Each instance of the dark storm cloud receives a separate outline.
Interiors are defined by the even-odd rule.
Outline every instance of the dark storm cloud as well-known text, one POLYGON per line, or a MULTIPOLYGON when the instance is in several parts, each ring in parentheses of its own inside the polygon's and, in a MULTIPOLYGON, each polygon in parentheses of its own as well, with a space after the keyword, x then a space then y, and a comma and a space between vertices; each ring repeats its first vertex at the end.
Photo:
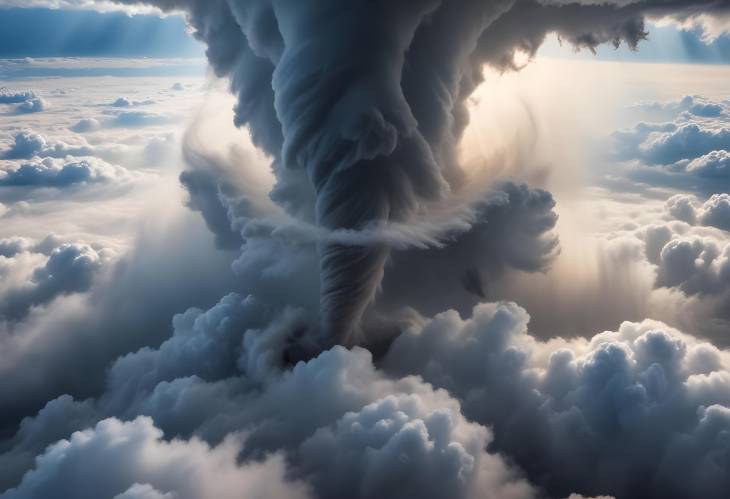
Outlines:
POLYGON ((497 197, 477 208, 477 223, 464 233, 455 235, 443 247, 424 250, 415 249, 396 253, 386 269, 382 293, 377 302, 385 307, 409 306, 427 314, 438 313, 446 306, 468 311, 477 302, 491 295, 490 284, 508 268, 531 272, 545 271, 559 250, 557 236, 553 231, 558 217, 553 210, 555 203, 551 195, 544 191, 530 189, 526 186, 507 182, 497 187, 497 197))
POLYGON ((221 186, 214 175, 205 171, 185 171, 180 176, 180 181, 189 194, 188 206, 192 209, 200 212, 208 227, 215 236, 217 247, 232 249, 240 248, 243 242, 241 235, 231 227, 231 222, 225 200, 223 199, 225 186, 221 186))
MULTIPOLYGON (((390 4, 341 4, 327 1, 305 10, 285 3, 253 2, 156 2, 163 9, 184 8, 197 36, 208 44, 208 59, 219 76, 231 76, 232 89, 238 98, 236 123, 249 125, 254 142, 272 155, 279 182, 271 196, 293 212, 304 211, 298 204, 292 170, 304 171, 316 193, 314 208, 317 224, 329 230, 362 230, 374 222, 407 222, 459 190, 462 175, 456 162, 456 146, 467 121, 465 101, 480 79, 479 68, 486 63, 509 67, 507 59, 517 48, 534 52, 548 32, 557 31, 576 46, 589 47, 607 41, 635 44, 645 35, 639 10, 609 7, 545 6, 532 2, 440 2, 430 0, 394 7, 390 4), (388 19, 387 23, 373 22, 377 19, 388 19)), ((324 242, 320 244, 322 332, 327 340, 352 341, 360 318, 374 297, 390 252, 388 245, 347 245, 324 242)))

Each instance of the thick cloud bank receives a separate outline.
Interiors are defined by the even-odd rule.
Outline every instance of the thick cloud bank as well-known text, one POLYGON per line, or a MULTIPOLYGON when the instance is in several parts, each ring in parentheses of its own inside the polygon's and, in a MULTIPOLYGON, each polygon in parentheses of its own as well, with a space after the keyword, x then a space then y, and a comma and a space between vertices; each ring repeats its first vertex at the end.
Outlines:
POLYGON ((726 435, 729 423, 727 354, 656 322, 624 323, 617 332, 605 332, 589 340, 538 342, 526 333, 527 314, 512 304, 484 305, 477 307, 472 318, 464 320, 452 311, 440 315, 398 338, 386 358, 386 369, 401 374, 416 373, 437 387, 445 388, 462 400, 465 414, 471 419, 493 426, 496 438, 493 448, 507 453, 523 465, 530 475, 555 495, 568 495, 572 489, 589 494, 609 493, 618 497, 722 497, 730 486, 727 464, 717 457, 728 454, 726 435))
POLYGON ((199 499, 235 486, 269 498, 308 493, 315 497, 566 497, 575 490, 588 495, 610 494, 619 497, 724 497, 728 487, 726 432, 730 431, 730 354, 656 322, 624 323, 618 331, 601 333, 590 340, 538 341, 528 333, 526 311, 511 303, 478 305, 466 320, 452 310, 430 318, 412 318, 404 333, 397 338, 377 370, 368 350, 337 347, 287 369, 280 357, 289 334, 307 320, 299 310, 277 308, 253 298, 232 294, 208 311, 191 310, 175 318, 175 334, 157 349, 146 348, 118 359, 110 370, 104 395, 97 400, 77 401, 65 396, 51 402, 34 418, 26 419, 2 456, 5 485, 18 485, 0 497, 42 497, 47 490, 63 490, 70 497, 82 497, 90 491, 82 476, 95 476, 94 497, 115 497, 133 487, 199 499), (36 469, 17 481, 31 465, 36 469), (510 464, 497 453, 510 456, 510 464))

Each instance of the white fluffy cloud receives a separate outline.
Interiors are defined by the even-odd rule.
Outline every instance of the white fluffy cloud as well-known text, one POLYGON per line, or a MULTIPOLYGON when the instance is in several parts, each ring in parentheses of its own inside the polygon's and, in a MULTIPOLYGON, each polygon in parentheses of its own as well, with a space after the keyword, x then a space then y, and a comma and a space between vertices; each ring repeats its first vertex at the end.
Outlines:
POLYGON ((213 497, 224 499, 244 497, 259 498, 284 498, 303 499, 309 497, 305 485, 285 479, 285 464, 280 456, 271 456, 260 462, 238 464, 236 457, 240 443, 240 437, 232 436, 214 448, 197 439, 186 441, 173 440, 168 442, 162 439, 162 433, 149 418, 140 418, 126 423, 112 418, 99 422, 94 428, 72 434, 68 440, 61 440, 50 447, 38 460, 36 470, 28 474, 21 485, 0 495, 4 499, 28 499, 53 496, 95 499, 102 497, 129 499, 203 499, 213 497))
MULTIPOLYGON (((658 121, 640 122, 632 128, 613 133, 614 150, 612 154, 614 159, 632 162, 641 169, 645 167, 666 172, 663 182, 680 189, 693 186, 691 182, 672 177, 678 175, 687 175, 702 180, 694 189, 715 192, 719 189, 728 188, 728 152, 730 148, 730 103, 726 100, 715 100, 692 96, 687 96, 677 101, 644 103, 631 107, 633 111, 644 114, 647 118, 658 121)), ((663 180, 655 175, 649 176, 644 172, 643 176, 636 177, 645 182, 663 180)))
POLYGON ((714 194, 701 204, 696 197, 692 195, 679 194, 672 197, 667 201, 667 212, 674 218, 688 223, 715 227, 730 232, 730 195, 726 193, 714 194))
POLYGON ((729 451, 726 439, 719 438, 730 426, 728 354, 657 322, 624 323, 618 331, 599 334, 588 340, 539 342, 526 333, 527 314, 510 303, 478 306, 472 318, 464 320, 452 312, 439 315, 398 338, 386 358, 386 370, 401 374, 420 374, 427 381, 456 395, 463 405, 467 417, 494 427, 496 440, 493 447, 510 455, 554 494, 567 496, 571 490, 589 494, 609 493, 621 497, 723 497, 729 485, 726 467, 712 462, 729 451))
POLYGON ((132 178, 131 174, 123 168, 108 163, 100 159, 92 157, 80 159, 58 159, 49 157, 41 160, 31 160, 27 162, 21 162, 13 167, 0 169, 0 187, 47 187, 62 188, 80 184, 89 184, 114 181, 122 181, 132 178))
POLYGON ((34 91, 22 90, 14 90, 3 87, 0 90, 0 104, 19 104, 36 98, 37 96, 34 91))
POLYGON ((46 305, 57 297, 87 291, 91 286, 96 275, 113 260, 113 253, 105 249, 81 243, 67 243, 54 236, 37 242, 22 238, 0 239, 0 273, 4 274, 5 282, 0 288, 0 320, 18 320, 24 318, 32 307, 46 305))
POLYGON ((46 110, 50 105, 48 101, 37 95, 34 91, 26 90, 15 90, 2 87, 0 90, 0 105, 5 105, 14 111, 15 114, 27 114, 40 112, 46 110))

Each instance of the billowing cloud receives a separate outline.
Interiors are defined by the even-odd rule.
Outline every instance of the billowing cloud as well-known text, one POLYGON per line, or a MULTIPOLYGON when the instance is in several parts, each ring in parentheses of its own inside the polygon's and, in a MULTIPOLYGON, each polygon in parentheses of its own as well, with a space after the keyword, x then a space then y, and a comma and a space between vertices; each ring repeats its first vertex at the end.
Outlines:
POLYGON ((16 105, 15 109, 17 113, 21 114, 34 113, 45 111, 49 107, 49 103, 44 99, 40 97, 35 97, 16 105))
MULTIPOLYGON (((591 48, 605 41, 635 47, 646 35, 643 16, 672 14, 672 8, 660 2, 623 5, 595 5, 526 2, 424 2, 402 7, 396 15, 384 15, 382 6, 337 6, 326 2, 306 14, 293 7, 276 3, 180 2, 159 0, 151 3, 164 10, 185 9, 195 36, 208 45, 207 56, 217 76, 230 76, 233 94, 237 95, 236 124, 249 126, 254 143, 271 155, 278 182, 271 196, 294 212, 314 211, 316 224, 330 231, 362 231, 375 224, 409 224, 424 214, 433 216, 434 206, 463 198, 464 177, 457 159, 457 144, 468 120, 465 102, 482 78, 478 69, 486 63, 502 68, 513 68, 517 50, 533 55, 548 34, 554 32, 576 47, 591 48), (313 210, 294 204, 309 199, 295 193, 292 170, 304 172, 316 196, 313 210), (379 27, 347 37, 348 43, 342 43, 343 26, 348 22, 360 26, 385 16, 391 21, 369 23, 379 27), (389 39, 391 44, 376 44, 376 40, 389 39)), ((375 297, 393 248, 386 244, 344 244, 333 241, 319 243, 322 341, 354 342, 360 321, 375 297)), ((689 8, 711 7, 709 2, 687 2, 689 8)), ((697 111, 706 115, 710 108, 697 111)))
POLYGON ((46 157, 53 157, 62 158, 66 156, 89 156, 94 155, 94 148, 86 144, 77 146, 71 145, 61 141, 49 143, 44 136, 31 130, 15 133, 13 145, 3 154, 3 159, 29 159, 35 156, 46 157))
MULTIPOLYGON (((374 367, 369 351, 336 347, 288 370, 281 356, 289 335, 307 318, 293 310, 283 313, 253 298, 230 295, 209 311, 192 310, 175 319, 175 334, 158 349, 147 348, 119 359, 110 372, 105 395, 93 402, 74 402, 63 396, 24 424, 11 451, 2 456, 9 470, 29 466, 28 457, 62 432, 88 426, 89 418, 103 420, 95 429, 71 436, 70 443, 91 442, 108 428, 144 427, 159 445, 160 430, 173 439, 170 445, 200 446, 211 451, 232 445, 230 457, 210 460, 228 468, 240 454, 244 469, 253 458, 272 454, 286 456, 287 477, 303 481, 316 497, 338 497, 355 492, 357 497, 535 497, 535 488, 520 478, 521 473, 484 448, 507 455, 553 497, 566 497, 576 490, 584 494, 653 497, 723 497, 728 475, 712 462, 717 454, 728 451, 719 435, 728 428, 729 354, 657 322, 624 323, 618 331, 602 333, 591 339, 538 341, 527 332, 528 314, 512 303, 477 305, 471 318, 463 319, 453 310, 430 318, 415 318, 385 354, 382 371, 374 367), (53 414, 75 414, 53 422, 53 414), (129 424, 106 418, 114 414, 129 424)), ((75 467, 100 466, 94 475, 103 476, 121 492, 137 483, 148 484, 161 493, 177 491, 187 482, 150 472, 167 460, 161 448, 152 468, 141 455, 126 456, 125 447, 103 445, 107 458, 98 458, 92 449, 65 452, 50 460, 55 448, 72 449, 63 441, 50 447, 14 493, 51 487, 75 487, 75 467), (118 479, 118 472, 139 469, 118 479)))
POLYGON ((478 305, 472 318, 464 320, 452 311, 428 320, 397 339, 387 356, 385 369, 401 374, 420 374, 425 380, 458 396, 468 418, 493 426, 496 435, 493 447, 512 456, 538 482, 555 496, 565 497, 573 490, 588 495, 610 494, 620 497, 722 497, 728 486, 726 468, 710 463, 728 451, 721 437, 730 423, 727 393, 728 374, 727 353, 652 321, 624 323, 618 331, 602 333, 589 340, 537 342, 526 333, 527 314, 511 304, 478 305))
POLYGON ((32 91, 28 91, 14 90, 3 87, 4 88, 0 88, 0 104, 20 104, 27 101, 37 98, 37 95, 32 91))
POLYGON ((3 267, 15 266, 13 273, 17 275, 20 281, 1 291, 0 320, 20 320, 26 315, 31 307, 45 305, 59 296, 88 291, 94 278, 107 263, 108 265, 114 256, 109 251, 84 244, 71 244, 63 242, 52 235, 43 241, 34 242, 21 238, 0 239, 0 255, 3 267), (33 268, 34 255, 42 258, 47 255, 43 264, 33 268))
POLYGON ((101 128, 101 124, 98 119, 92 118, 83 118, 73 125, 70 129, 75 132, 80 133, 95 131, 101 128))
POLYGON ((631 129, 614 133, 614 140, 617 147, 616 155, 618 159, 638 159, 650 165, 663 165, 670 166, 675 170, 682 170, 702 176, 717 176, 722 174, 721 164, 725 150, 730 149, 730 104, 726 101, 711 100, 699 97, 687 96, 678 101, 643 103, 631 109, 644 113, 651 118, 662 120, 654 122, 640 122, 631 129))
POLYGON ((730 195, 726 193, 714 194, 703 203, 700 203, 698 199, 692 195, 679 194, 672 197, 667 201, 666 208, 669 215, 678 220, 681 220, 692 225, 696 224, 715 227, 730 232, 730 195))
POLYGON ((646 121, 642 121, 631 128, 617 131, 613 135, 613 149, 609 154, 610 159, 624 162, 617 166, 625 169, 629 177, 645 185, 664 185, 680 191, 689 190, 704 194, 721 193, 730 189, 730 178, 726 164, 730 141, 730 104, 727 100, 709 99, 696 96, 686 96, 680 100, 646 103, 632 106, 631 110, 642 115, 646 121))
POLYGON ((161 432, 148 417, 125 423, 114 419, 103 420, 92 429, 72 434, 70 438, 54 444, 39 458, 37 470, 27 475, 20 486, 1 495, 5 499, 28 499, 52 495, 81 498, 161 499, 166 498, 194 499, 207 497, 234 498, 244 495, 248 497, 274 497, 302 499, 309 497, 307 490, 301 483, 286 481, 284 463, 280 457, 272 456, 264 461, 238 465, 236 461, 237 437, 232 437, 216 447, 211 447, 198 440, 165 442, 161 432))
POLYGON ((90 157, 82 159, 63 159, 47 158, 40 160, 33 160, 21 163, 15 167, 0 170, 0 187, 49 187, 62 188, 78 184, 87 184, 117 180, 123 180, 131 176, 125 169, 96 158, 90 157))
MULTIPOLYGON (((285 454, 289 467, 286 476, 305 481, 319 497, 338 497, 355 493, 357 497, 444 497, 482 497, 492 495, 511 498, 533 498, 533 489, 501 457, 484 451, 492 436, 486 428, 463 419, 458 402, 414 377, 395 381, 374 367, 371 354, 362 349, 347 350, 339 346, 289 370, 282 370, 281 355, 289 331, 300 322, 295 312, 287 312, 272 321, 265 305, 252 298, 230 295, 206 313, 193 310, 175 319, 175 334, 158 349, 144 349, 119 359, 110 372, 106 394, 95 403, 97 414, 118 414, 131 424, 105 419, 95 429, 72 435, 70 443, 89 443, 106 430, 143 426, 157 442, 162 434, 147 420, 134 419, 138 413, 150 415, 167 433, 192 440, 173 440, 171 445, 207 447, 198 439, 222 443, 231 453, 216 459, 209 456, 203 461, 231 467, 241 453, 247 461, 270 453, 285 454), (281 409, 301 399, 301 409, 297 414, 281 409), (398 473, 398 486, 394 486, 393 473, 398 473)), ((37 470, 26 474, 16 491, 7 491, 5 496, 62 487, 76 487, 76 481, 67 477, 87 465, 102 466, 94 473, 122 491, 136 483, 147 483, 160 492, 181 491, 182 485, 166 471, 157 477, 141 455, 125 453, 125 447, 101 444, 107 458, 96 457, 92 448, 78 449, 78 458, 65 440, 53 445, 39 461, 37 470)), ((66 397, 50 403, 36 418, 26 420, 12 451, 3 457, 10 471, 46 438, 53 438, 50 415, 72 402, 66 397)), ((85 425, 92 405, 75 402, 65 410, 79 418, 65 418, 58 422, 67 429, 74 424, 85 425)), ((198 489, 188 497, 208 497, 198 489)))
POLYGON ((0 90, 0 105, 5 104, 10 105, 12 110, 17 114, 26 114, 40 112, 46 110, 49 106, 48 101, 37 95, 34 91, 26 90, 15 90, 2 87, 0 90))
POLYGON ((686 170, 691 173, 710 178, 726 179, 730 177, 730 153, 726 150, 716 150, 709 153, 691 160, 686 166, 686 170))
POLYGON ((111 105, 113 107, 127 108, 147 105, 154 104, 154 100, 145 100, 141 101, 131 100, 124 97, 120 97, 114 101, 111 105))

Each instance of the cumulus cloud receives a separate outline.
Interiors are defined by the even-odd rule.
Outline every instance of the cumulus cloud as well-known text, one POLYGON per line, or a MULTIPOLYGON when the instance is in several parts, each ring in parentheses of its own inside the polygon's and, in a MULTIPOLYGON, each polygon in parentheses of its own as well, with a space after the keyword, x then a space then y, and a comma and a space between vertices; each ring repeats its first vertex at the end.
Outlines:
POLYGON ((725 100, 715 100, 694 96, 688 96, 678 101, 644 103, 631 107, 632 112, 643 114, 644 119, 631 128, 617 131, 613 135, 613 150, 608 154, 611 160, 621 162, 615 167, 624 169, 629 179, 636 185, 656 185, 669 187, 677 191, 693 191, 707 195, 727 191, 730 187, 730 178, 726 164, 730 142, 730 104, 725 100))
MULTIPOLYGON (((31 307, 47 304, 59 296, 88 291, 97 273, 112 260, 113 256, 109 251, 100 248, 96 249, 88 245, 76 243, 72 244, 66 243, 52 236, 42 241, 35 242, 22 238, 15 238, 0 240, 0 256, 6 259, 3 266, 14 265, 22 266, 33 261, 29 258, 32 254, 47 255, 43 264, 28 270, 26 279, 6 289, 1 293, 0 318, 7 320, 18 320, 26 316, 31 307)), ((23 269, 14 269, 16 273, 23 269)))
POLYGON ((599 334, 588 340, 539 342, 527 334, 527 314, 512 304, 484 304, 475 308, 473 317, 464 320, 453 312, 441 314, 397 338, 385 361, 386 370, 401 374, 419 374, 435 386, 445 388, 462 402, 466 417, 494 427, 495 437, 493 448, 509 454, 527 470, 528 475, 554 495, 563 498, 575 490, 587 495, 611 494, 620 497, 722 497, 729 484, 724 466, 708 464, 728 450, 719 435, 727 431, 729 408, 726 394, 728 378, 727 354, 656 322, 624 323, 618 331, 599 334))
MULTIPOLYGON (((415 377, 395 381, 374 367, 371 354, 362 348, 347 350, 338 346, 305 363, 298 363, 291 371, 283 369, 281 349, 300 319, 290 312, 272 322, 264 304, 251 297, 230 295, 209 311, 192 310, 175 319, 175 334, 158 349, 144 349, 119 359, 110 372, 106 394, 95 404, 98 414, 118 414, 131 424, 105 419, 95 429, 72 435, 70 442, 91 442, 101 429, 144 426, 158 442, 162 433, 152 426, 152 420, 135 419, 139 413, 152 416, 167 434, 180 436, 171 445, 208 447, 198 439, 216 442, 231 451, 226 457, 204 459, 213 466, 233 466, 240 454, 245 464, 264 455, 286 455, 289 467, 285 475, 306 482, 319 497, 378 497, 482 497, 533 498, 533 488, 499 456, 484 451, 492 436, 486 428, 468 421, 461 414, 459 404, 444 391, 435 390, 415 377), (297 414, 283 409, 298 399, 303 403, 297 414), (398 473, 398 486, 394 486, 393 473, 398 473)), ((151 469, 140 455, 127 456, 123 446, 110 446, 103 460, 89 448, 74 459, 65 440, 53 445, 38 462, 37 469, 26 474, 16 491, 9 490, 4 497, 53 487, 77 487, 67 476, 85 462, 103 466, 96 472, 122 491, 136 483, 148 483, 159 491, 185 492, 168 484, 185 487, 166 472, 157 477, 150 470, 166 461, 162 456, 151 469), (128 469, 147 470, 146 476, 134 472, 113 480, 117 473, 128 469), (49 458, 56 448, 64 450, 57 461, 49 458)), ((44 438, 53 438, 54 434, 34 435, 54 411, 72 402, 66 397, 50 404, 35 418, 24 421, 24 438, 18 438, 13 449, 3 457, 6 463, 20 462, 44 438)), ((89 403, 76 403, 77 420, 65 419, 63 428, 84 423, 89 403)), ((205 492, 190 492, 192 497, 208 497, 205 492)))
POLYGON ((27 101, 37 98, 37 95, 32 91, 28 91, 14 90, 3 87, 0 90, 0 104, 20 104, 27 101))
POLYGON ((0 104, 4 104, 11 105, 13 110, 16 114, 26 114, 40 112, 46 110, 49 106, 49 102, 37 95, 35 92, 27 90, 16 90, 0 87, 0 104))
POLYGON ((192 499, 211 497, 223 498, 245 497, 280 497, 303 498, 309 497, 303 484, 286 480, 284 463, 280 457, 272 456, 261 462, 253 462, 239 466, 236 461, 237 438, 233 437, 213 448, 198 440, 165 442, 162 438, 162 433, 148 417, 125 423, 115 419, 103 420, 92 429, 75 433, 67 440, 60 441, 52 446, 39 458, 37 469, 27 475, 17 489, 12 489, 0 495, 4 499, 33 498, 52 495, 81 498, 113 497, 131 499, 171 498, 192 499))
POLYGON ((671 120, 684 113, 701 117, 710 118, 714 118, 728 113, 728 101, 714 101, 701 96, 696 96, 688 95, 679 100, 644 102, 631 106, 630 110, 640 112, 657 119, 666 120, 671 120))
POLYGON ((95 131, 101 128, 101 124, 98 119, 92 118, 83 118, 71 127, 70 128, 73 132, 82 133, 95 131))
POLYGON ((696 224, 715 227, 726 231, 730 231, 730 195, 726 193, 714 194, 703 203, 700 203, 698 199, 692 195, 680 194, 673 196, 667 200, 666 209, 669 215, 674 218, 688 223, 692 225, 696 224))
MULTIPOLYGON (((2 154, 2 158, 8 160, 31 160, 38 162, 42 159, 54 158, 62 159, 68 163, 74 160, 87 159, 93 161, 105 161, 111 163, 121 163, 132 168, 139 168, 147 166, 160 166, 171 153, 171 147, 174 142, 174 135, 170 133, 157 134, 150 134, 142 138, 137 138, 129 143, 116 143, 112 140, 106 138, 100 143, 91 144, 84 138, 73 135, 52 139, 32 130, 26 130, 15 133, 13 144, 2 154)), ((74 130, 80 129, 74 126, 74 130)))
POLYGON ((715 343, 721 345, 727 345, 727 329, 730 325, 730 317, 727 306, 730 301, 730 286, 728 260, 730 248, 730 235, 723 229, 724 217, 722 213, 726 194, 713 196, 703 205, 692 195, 675 195, 666 202, 665 217, 668 221, 651 223, 613 236, 612 241, 625 248, 633 248, 626 265, 635 265, 644 268, 644 279, 654 288, 643 291, 649 296, 649 304, 645 314, 657 314, 695 334, 708 337, 715 343))
MULTIPOLYGON (((122 354, 162 342, 168 335, 170 319, 174 314, 194 305, 210 306, 223 294, 238 287, 237 279, 231 274, 230 264, 235 255, 214 250, 207 229, 195 220, 185 218, 165 224, 165 238, 159 239, 160 229, 156 226, 145 231, 133 247, 96 275, 91 287, 86 293, 58 297, 46 306, 42 313, 28 315, 26 319, 2 329, 0 336, 1 349, 5 352, 0 367, 5 383, 0 386, 0 403, 5 409, 0 416, 0 434, 10 433, 22 418, 39 410, 47 401, 66 393, 83 398, 100 392, 109 363, 122 354)), ((19 259, 10 268, 23 271, 13 273, 11 279, 3 275, 0 285, 14 283, 13 287, 31 285, 33 269, 44 266, 47 256, 21 255, 24 266, 19 259)))
POLYGON ((41 112, 45 110, 49 107, 49 103, 44 98, 36 97, 25 101, 19 104, 15 108, 16 112, 20 114, 24 114, 41 112))
POLYGON ((730 153, 726 150, 716 150, 692 160, 686 164, 686 170, 691 173, 696 174, 703 177, 725 179, 730 178, 730 153))
POLYGON ((51 143, 42 135, 31 130, 15 133, 13 145, 3 154, 3 159, 29 159, 35 156, 46 157, 53 157, 62 158, 66 156, 89 156, 94 155, 94 148, 86 144, 76 146, 68 144, 62 141, 51 143))
POLYGON ((638 161, 651 167, 661 167, 668 173, 682 173, 708 180, 727 180, 727 152, 730 148, 730 107, 727 101, 714 101, 698 97, 688 96, 679 101, 646 103, 632 107, 636 111, 646 113, 648 117, 663 120, 652 122, 640 122, 632 128, 615 132, 613 138, 615 149, 612 155, 615 159, 638 161))
POLYGON ((730 149, 730 128, 722 128, 718 130, 705 128, 695 122, 679 125, 675 130, 651 135, 640 146, 640 156, 651 164, 671 164, 683 160, 695 158, 717 150, 730 149))
POLYGON ((232 446, 228 457, 208 458, 228 470, 241 455, 244 469, 261 456, 286 456, 287 469, 282 475, 299 480, 318 497, 524 497, 536 497, 535 488, 493 451, 509 456, 534 483, 558 498, 572 494, 654 497, 724 497, 728 473, 711 464, 716 454, 728 451, 717 437, 730 423, 728 404, 729 354, 657 322, 624 323, 618 331, 601 333, 590 340, 537 340, 527 332, 527 313, 510 303, 477 305, 471 318, 463 319, 453 310, 430 318, 415 318, 387 352, 380 371, 374 367, 371 354, 364 349, 336 347, 288 371, 280 352, 305 318, 294 311, 282 313, 253 298, 230 295, 209 311, 192 310, 175 319, 175 334, 158 349, 144 349, 119 359, 111 370, 105 395, 91 404, 60 398, 23 425, 23 436, 2 459, 7 463, 27 462, 28 449, 40 449, 42 440, 57 438, 47 421, 60 409, 79 416, 55 423, 61 432, 74 425, 86 427, 89 416, 103 420, 97 426, 51 446, 10 496, 51 487, 75 487, 76 480, 63 480, 87 463, 120 493, 137 483, 149 484, 159 493, 184 493, 185 482, 151 472, 167 461, 161 448, 152 466, 140 455, 127 456, 125 444, 108 447, 103 460, 90 448, 77 452, 67 442, 92 442, 109 428, 145 428, 145 440, 162 446, 162 432, 174 439, 168 445, 199 446, 211 452, 232 446), (117 472, 138 469, 117 479, 117 472), (57 461, 48 457, 64 448, 57 461))
POLYGON ((93 157, 79 159, 70 158, 64 159, 49 158, 33 160, 21 163, 16 166, 0 170, 0 187, 27 187, 31 188, 44 187, 62 188, 80 184, 90 184, 117 180, 121 181, 130 177, 130 173, 123 168, 93 157))
POLYGON ((151 100, 145 100, 141 101, 131 100, 124 97, 120 97, 114 101, 111 105, 113 107, 127 108, 147 105, 154 104, 155 101, 151 100))

